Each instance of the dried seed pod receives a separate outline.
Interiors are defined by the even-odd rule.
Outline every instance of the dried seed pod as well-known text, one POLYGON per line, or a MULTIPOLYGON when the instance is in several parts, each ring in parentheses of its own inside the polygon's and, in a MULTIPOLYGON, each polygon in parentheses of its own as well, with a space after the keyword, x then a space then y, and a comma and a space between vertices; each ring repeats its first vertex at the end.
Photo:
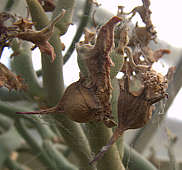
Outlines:
MULTIPOLYGON (((162 78, 160 74, 154 73, 153 70, 151 74, 156 76, 155 82, 160 83, 160 89, 156 83, 145 83, 145 88, 144 86, 143 90, 140 95, 136 96, 133 95, 130 91, 129 85, 130 85, 129 75, 126 73, 123 80, 120 81, 120 95, 118 101, 118 126, 114 132, 113 135, 106 146, 103 147, 90 163, 91 164, 93 163, 102 157, 107 150, 112 146, 123 133, 125 131, 129 129, 134 129, 143 127, 150 119, 152 115, 153 106, 152 105, 166 97, 166 92, 165 94, 167 82, 164 77, 162 78), (157 95, 151 95, 151 92, 157 91, 157 95), (147 95, 150 94, 150 96, 147 95)), ((150 77, 148 72, 147 74, 148 78, 150 77)), ((151 81, 151 79, 148 80, 151 81)))
POLYGON ((67 116, 72 120, 81 123, 87 123, 87 122, 96 120, 97 122, 97 111, 101 110, 100 109, 100 107, 96 101, 95 97, 94 92, 92 89, 88 89, 84 87, 81 85, 81 81, 76 81, 78 82, 73 83, 69 86, 67 88, 65 91, 65 92, 59 103, 54 107, 42 110, 31 112, 16 112, 19 114, 52 114, 56 113, 59 114, 63 114, 67 116))

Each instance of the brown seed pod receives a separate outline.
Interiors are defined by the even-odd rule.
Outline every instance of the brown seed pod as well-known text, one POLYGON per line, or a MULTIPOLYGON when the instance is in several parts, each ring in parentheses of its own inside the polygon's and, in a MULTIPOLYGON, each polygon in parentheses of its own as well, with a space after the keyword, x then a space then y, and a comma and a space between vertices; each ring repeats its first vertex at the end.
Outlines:
MULTIPOLYGON (((92 121, 101 121, 100 116, 99 118, 99 113, 101 110, 100 106, 96 98, 95 93, 92 89, 90 89, 86 88, 81 85, 81 81, 76 81, 78 82, 73 83, 69 86, 67 88, 65 91, 65 92, 59 103, 54 107, 42 110, 31 112, 17 112, 17 114, 53 114, 55 113, 60 114, 64 114, 70 118, 72 120, 81 123, 86 123, 92 121)), ((102 121, 104 121, 103 118, 102 121)))
MULTIPOLYGON (((161 75, 156 74, 155 76, 158 77, 154 80, 158 83, 163 84, 160 89, 155 83, 150 83, 148 82, 150 85, 145 86, 141 94, 137 96, 135 96, 131 93, 130 92, 129 84, 130 82, 128 74, 126 73, 123 80, 120 81, 120 95, 118 101, 118 126, 114 132, 113 135, 106 146, 103 147, 90 163, 91 164, 93 163, 102 157, 107 150, 112 146, 123 133, 125 131, 129 129, 135 129, 143 127, 150 119, 152 115, 152 111, 154 107, 152 105, 157 102, 166 97, 165 89, 166 91, 166 89, 164 85, 167 85, 167 82, 160 78, 161 75), (158 88, 157 93, 159 93, 155 96, 151 95, 150 98, 147 95, 152 92, 156 91, 158 88)), ((151 79, 148 80, 151 81, 151 79)))

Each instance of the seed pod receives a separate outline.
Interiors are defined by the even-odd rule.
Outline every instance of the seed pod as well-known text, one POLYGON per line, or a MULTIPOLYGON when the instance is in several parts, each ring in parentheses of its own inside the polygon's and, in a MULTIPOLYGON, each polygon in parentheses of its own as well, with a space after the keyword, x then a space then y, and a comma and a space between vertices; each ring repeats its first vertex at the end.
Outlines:
POLYGON ((66 90, 63 96, 58 104, 54 107, 46 109, 33 112, 16 112, 19 114, 46 114, 57 113, 64 114, 70 118, 71 120, 82 123, 85 123, 96 119, 95 113, 96 115, 96 110, 99 109, 97 104, 94 98, 93 92, 81 86, 80 81, 78 81, 76 82, 71 84, 66 90))
POLYGON ((130 92, 129 84, 130 82, 128 74, 126 73, 123 80, 120 81, 120 95, 118 101, 118 126, 115 130, 112 136, 107 145, 103 147, 90 163, 91 164, 93 163, 102 157, 107 150, 112 146, 123 133, 125 131, 129 129, 134 129, 143 127, 150 119, 152 115, 153 106, 152 105, 157 102, 166 97, 166 93, 165 93, 167 85, 167 82, 164 77, 162 79, 161 75, 155 72, 151 71, 151 73, 146 74, 145 73, 146 79, 148 75, 148 78, 152 75, 156 77, 155 82, 157 83, 151 83, 151 79, 148 80, 148 84, 145 83, 145 85, 140 95, 136 96, 135 96, 131 93, 130 92), (150 95, 152 96, 147 96, 153 92, 157 92, 156 96, 150 95), (158 83, 161 84, 160 88, 155 84, 158 83))
POLYGON ((101 104, 99 103, 94 91, 91 89, 86 88, 81 85, 81 81, 77 81, 77 82, 71 84, 66 90, 63 96, 58 104, 54 107, 42 110, 30 112, 15 112, 18 114, 55 114, 55 113, 59 114, 63 114, 72 120, 81 123, 86 123, 92 121, 102 121, 104 122, 106 126, 111 127, 115 122, 110 119, 112 118, 108 116, 101 118, 100 113, 103 112, 102 107, 101 109, 101 104))

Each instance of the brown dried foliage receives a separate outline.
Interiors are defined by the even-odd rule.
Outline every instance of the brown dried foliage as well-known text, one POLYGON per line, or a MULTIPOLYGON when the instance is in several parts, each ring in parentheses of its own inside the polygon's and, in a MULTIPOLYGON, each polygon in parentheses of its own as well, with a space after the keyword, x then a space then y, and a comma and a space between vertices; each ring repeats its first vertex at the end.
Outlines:
MULTIPOLYGON (((36 23, 32 22, 26 18, 21 18, 16 21, 9 27, 5 27, 3 24, 4 21, 10 18, 11 17, 3 17, 5 13, 1 13, 0 16, 0 44, 2 44, 2 47, 0 48, 7 46, 8 39, 9 40, 10 40, 14 38, 18 38, 22 40, 24 40, 29 41, 36 45, 32 48, 32 51, 35 47, 39 47, 40 51, 43 53, 45 53, 51 56, 51 61, 53 62, 56 56, 54 50, 54 49, 50 43, 48 41, 52 35, 53 33, 55 24, 64 16, 65 12, 65 10, 62 10, 61 14, 56 17, 44 28, 39 31, 34 30, 33 31, 32 26, 36 23)), ((8 13, 7 16, 9 16, 8 13)))
MULTIPOLYGON (((54 49, 50 43, 48 41, 52 35, 52 32, 53 34, 55 24, 64 16, 65 12, 65 10, 62 10, 61 14, 59 15, 44 28, 42 30, 38 31, 32 30, 33 29, 28 29, 27 26, 29 26, 30 27, 32 23, 28 22, 25 23, 27 24, 23 24, 27 27, 25 28, 27 29, 23 28, 24 31, 21 31, 14 34, 8 35, 11 37, 16 37, 20 39, 32 42, 36 46, 38 46, 41 52, 44 53, 45 53, 51 56, 51 61, 53 62, 56 56, 54 50, 54 49)), ((16 24, 22 29, 22 24, 20 27, 21 22, 20 24, 16 24)), ((26 21, 24 20, 23 20, 21 21, 26 21)), ((35 48, 34 46, 33 49, 35 48)))
POLYGON ((1 12, 0 15, 0 57, 1 57, 4 47, 8 47, 9 46, 9 42, 8 31, 12 29, 13 28, 9 29, 11 28, 7 26, 3 23, 6 21, 11 18, 12 18, 12 15, 9 14, 5 12, 1 12))
POLYGON ((27 87, 24 83, 22 78, 19 76, 17 76, 12 72, 4 65, 1 62, 0 65, 0 87, 5 87, 9 89, 10 90, 14 89, 17 90, 26 90, 27 88, 27 87))

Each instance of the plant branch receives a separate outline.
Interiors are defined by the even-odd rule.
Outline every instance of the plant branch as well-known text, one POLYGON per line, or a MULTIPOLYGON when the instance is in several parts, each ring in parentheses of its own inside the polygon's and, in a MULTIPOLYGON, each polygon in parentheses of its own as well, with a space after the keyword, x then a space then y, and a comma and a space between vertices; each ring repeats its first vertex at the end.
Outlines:
POLYGON ((80 168, 86 170, 96 170, 96 168, 89 165, 89 161, 90 161, 92 157, 91 154, 91 150, 86 137, 81 126, 79 124, 72 121, 63 116, 61 116, 57 114, 58 115, 54 115, 57 123, 58 128, 65 140, 67 144, 78 158, 80 162, 80 168))
MULTIPOLYGON (((60 36, 60 32, 55 28, 52 36, 49 41, 54 48, 56 54, 56 58, 53 63, 50 63, 49 55, 48 57, 46 54, 42 54, 42 64, 43 78, 43 82, 47 97, 47 101, 49 106, 53 106, 53 105, 57 104, 57 103, 62 95, 64 90, 63 74, 62 69, 62 55, 61 50, 62 52, 61 44, 59 36, 60 36)), ((29 7, 33 22, 34 22, 38 23, 34 26, 38 29, 40 29, 46 26, 49 22, 49 21, 43 9, 39 3, 35 0, 27 0, 27 3, 29 7)))
POLYGON ((53 13, 53 18, 58 15, 61 11, 63 9, 67 10, 66 11, 65 15, 63 17, 56 25, 56 26, 59 30, 61 35, 64 35, 67 31, 68 28, 71 23, 72 25, 72 20, 73 10, 75 2, 75 0, 58 0, 56 6, 56 7, 53 13))
MULTIPOLYGON (((61 46, 59 37, 60 33, 56 28, 54 33, 52 37, 50 40, 51 44, 53 45, 55 49, 56 57, 55 62, 51 63, 47 56, 43 56, 42 59, 42 66, 43 76, 44 86, 48 96, 47 98, 48 104, 49 106, 56 105, 63 93, 63 86, 62 65, 61 46)), ((74 152, 80 161, 80 166, 86 170, 93 170, 96 168, 93 168, 88 165, 90 156, 91 154, 89 146, 88 147, 88 142, 82 129, 79 124, 75 123, 72 121, 58 114, 59 115, 54 115, 54 117, 58 125, 60 131, 65 140, 68 145, 74 152)), ((40 4, 36 4, 36 0, 27 0, 27 2, 31 2, 34 4, 29 4, 30 12, 31 12, 33 21, 38 22, 39 22, 39 28, 43 27, 44 26, 48 23, 48 20, 45 15, 40 4), (35 12, 34 9, 38 9, 35 12), (42 20, 40 19, 43 18, 42 20)))
POLYGON ((133 149, 129 147, 126 144, 124 148, 124 153, 123 162, 126 168, 128 168, 132 170, 140 170, 138 169, 147 170, 157 170, 151 163, 144 158, 138 153, 133 149))
MULTIPOLYGON (((86 124, 87 128, 87 133, 90 145, 92 150, 95 154, 100 151, 101 148, 107 144, 112 135, 112 129, 107 128, 103 123, 95 122, 97 123, 90 123, 86 124)), ((97 166, 98 170, 104 170, 108 169, 117 170, 124 170, 119 154, 119 153, 115 144, 104 154, 104 155, 101 159, 97 161, 97 166)))
POLYGON ((17 44, 19 43, 15 40, 14 40, 11 46, 14 52, 13 58, 11 62, 11 66, 13 71, 15 71, 17 75, 20 75, 24 80, 26 84, 27 82, 28 88, 26 92, 32 97, 37 96, 42 99, 46 98, 45 97, 45 93, 42 87, 41 87, 33 67, 31 56, 31 52, 30 48, 31 48, 28 42, 24 42, 21 44, 17 44))
POLYGON ((87 25, 90 15, 90 13, 92 5, 90 1, 91 0, 87 0, 84 7, 84 11, 79 25, 77 29, 77 31, 75 35, 69 48, 64 56, 63 61, 64 65, 66 63, 71 56, 75 48, 75 44, 78 42, 81 37, 85 27, 87 25))

